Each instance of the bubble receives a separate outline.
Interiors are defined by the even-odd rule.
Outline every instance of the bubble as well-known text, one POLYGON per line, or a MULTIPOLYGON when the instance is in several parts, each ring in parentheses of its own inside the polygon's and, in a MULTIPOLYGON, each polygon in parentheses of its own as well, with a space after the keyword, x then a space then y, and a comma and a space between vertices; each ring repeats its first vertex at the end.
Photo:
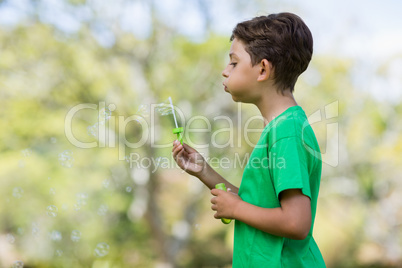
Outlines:
POLYGON ((68 211, 68 205, 66 204, 62 204, 62 210, 66 211, 67 209, 68 211))
POLYGON ((6 235, 6 239, 8 243, 9 242, 11 244, 13 244, 15 242, 15 238, 14 235, 13 235, 9 233, 6 235))
POLYGON ((107 213, 108 209, 108 206, 104 204, 102 204, 98 209, 98 215, 103 216, 107 213))
POLYGON ((127 186, 125 190, 127 191, 125 192, 129 192, 128 193, 132 191, 132 187, 128 186, 127 186))
POLYGON ((51 137, 50 140, 51 143, 53 144, 57 143, 57 138, 53 137, 51 137))
POLYGON ((84 193, 77 193, 76 196, 77 204, 80 206, 86 206, 87 204, 88 194, 83 192, 84 193))
POLYGON ((80 193, 77 193, 76 196, 77 199, 87 199, 88 198, 88 194, 84 192, 80 193))
POLYGON ((38 235, 40 231, 39 227, 37 223, 32 223, 32 235, 34 236, 38 236, 38 235))
POLYGON ((47 215, 52 217, 56 217, 57 215, 58 209, 57 207, 53 205, 49 205, 46 209, 47 215))
POLYGON ((77 212, 78 211, 83 207, 87 205, 88 194, 86 193, 77 193, 76 195, 76 199, 77 203, 75 205, 74 203, 74 208, 77 212))
POLYGON ((63 251, 59 249, 55 250, 55 256, 57 257, 61 257, 63 255, 63 251))
POLYGON ((110 119, 112 112, 111 110, 113 110, 117 107, 113 104, 110 104, 109 107, 103 108, 99 110, 99 113, 98 122, 97 122, 93 125, 87 127, 87 131, 88 135, 92 136, 97 139, 99 138, 99 128, 100 126, 104 126, 109 119, 110 119))
POLYGON ((160 165, 160 161, 161 162, 163 158, 162 157, 158 157, 154 160, 156 160, 155 165, 157 167, 161 166, 160 165))
POLYGON ((141 105, 140 105, 137 111, 137 115, 138 114, 144 117, 149 117, 149 112, 148 105, 143 105, 145 104, 141 105))
POLYGON ((106 121, 110 119, 111 115, 112 112, 110 111, 108 107, 104 108, 103 108, 99 110, 99 121, 106 121))
POLYGON ((114 111, 116 109, 116 105, 112 103, 113 104, 109 104, 108 107, 108 108, 110 111, 114 111))
POLYGON ((195 226, 194 226, 196 230, 200 230, 201 226, 201 224, 195 224, 195 226))
POLYGON ((162 116, 164 116, 172 114, 172 109, 170 105, 165 103, 160 103, 155 106, 155 111, 162 116))
POLYGON ((108 188, 109 188, 111 180, 109 179, 105 179, 102 184, 103 184, 103 187, 107 189, 108 188))
POLYGON ((56 190, 54 188, 50 188, 49 193, 51 195, 55 195, 56 194, 56 190))
POLYGON ((31 154, 31 150, 27 148, 27 149, 22 150, 21 152, 24 157, 29 157, 31 154))
POLYGON ((62 235, 59 231, 55 230, 53 230, 53 231, 49 233, 49 235, 50 239, 54 241, 58 241, 62 240, 62 235))
POLYGON ((19 227, 17 230, 17 232, 19 235, 23 235, 24 233, 24 228, 19 227))
POLYGON ((20 187, 15 187, 14 189, 13 187, 13 192, 12 194, 14 197, 19 199, 20 198, 21 198, 24 192, 24 190, 20 187))
POLYGON ((96 124, 87 127, 87 131, 88 135, 95 137, 93 138, 98 138, 99 130, 99 125, 98 123, 94 123, 96 124))
POLYGON ((74 160, 73 156, 73 152, 69 150, 66 150, 64 151, 58 155, 58 158, 61 165, 67 168, 71 168, 73 166, 74 160))
POLYGON ((108 255, 109 251, 109 247, 110 248, 108 244, 104 242, 100 242, 102 243, 98 243, 94 251, 95 256, 98 257, 103 257, 107 255, 108 255))
POLYGON ((71 233, 71 237, 70 235, 72 241, 74 242, 78 242, 81 238, 81 232, 77 230, 73 230, 71 233))
POLYGON ((23 268, 24 264, 22 261, 18 260, 19 261, 15 261, 11 267, 14 268, 23 268))

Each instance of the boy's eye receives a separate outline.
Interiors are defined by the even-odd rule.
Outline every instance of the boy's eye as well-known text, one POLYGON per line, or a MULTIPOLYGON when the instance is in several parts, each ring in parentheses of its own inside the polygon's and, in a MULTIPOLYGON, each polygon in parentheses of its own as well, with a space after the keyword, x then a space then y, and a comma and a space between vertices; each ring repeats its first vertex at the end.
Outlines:
POLYGON ((235 66, 238 64, 235 62, 231 62, 230 65, 235 66))

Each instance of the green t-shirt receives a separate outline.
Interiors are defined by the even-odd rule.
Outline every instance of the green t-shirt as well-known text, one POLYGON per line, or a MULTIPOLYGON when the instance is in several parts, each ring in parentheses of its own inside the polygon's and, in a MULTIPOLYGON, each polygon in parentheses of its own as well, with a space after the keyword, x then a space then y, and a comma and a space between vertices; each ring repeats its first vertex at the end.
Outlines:
POLYGON ((321 155, 316 138, 304 112, 300 106, 293 106, 271 121, 264 129, 259 140, 252 153, 244 171, 239 191, 239 195, 244 201, 260 207, 269 208, 280 207, 279 194, 283 191, 289 189, 301 189, 302 193, 311 199, 312 224, 308 236, 303 240, 294 240, 269 234, 259 230, 239 221, 235 221, 233 267, 252 268, 258 267, 287 268, 306 268, 326 267, 321 254, 312 236, 321 176, 321 155))

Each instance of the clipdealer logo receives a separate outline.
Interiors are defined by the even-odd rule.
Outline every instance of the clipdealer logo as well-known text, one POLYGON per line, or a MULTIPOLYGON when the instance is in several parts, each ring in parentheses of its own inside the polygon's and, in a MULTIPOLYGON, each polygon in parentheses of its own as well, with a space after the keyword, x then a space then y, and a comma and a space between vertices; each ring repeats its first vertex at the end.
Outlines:
MULTIPOLYGON (((151 104, 148 111, 147 116, 140 114, 136 114, 126 117, 124 115, 114 116, 111 113, 116 110, 116 104, 109 104, 107 107, 105 102, 99 102, 98 105, 90 103, 79 104, 71 108, 66 114, 64 127, 65 135, 69 142, 78 148, 87 149, 99 147, 118 148, 118 160, 127 160, 126 148, 136 149, 145 146, 150 146, 153 148, 168 148, 172 146, 171 142, 159 143, 160 128, 157 126, 156 119, 158 115, 154 110, 161 104, 151 104), (87 110, 97 111, 98 115, 98 122, 87 128, 97 140, 88 142, 79 140, 74 134, 73 127, 73 122, 78 113, 83 112, 87 110), (129 123, 134 123, 139 130, 140 138, 135 142, 129 141, 125 133, 129 123)), ((186 120, 184 113, 177 107, 175 107, 176 114, 182 123, 185 130, 184 135, 186 142, 198 149, 203 149, 211 147, 225 149, 226 148, 243 147, 242 141, 252 147, 258 146, 250 140, 250 133, 262 133, 262 128, 251 128, 250 126, 253 121, 260 121, 264 119, 260 116, 252 116, 246 120, 242 118, 241 107, 241 102, 237 107, 238 111, 236 121, 229 117, 220 115, 210 119, 203 116, 194 116, 186 120), (200 144, 197 139, 198 135, 205 135, 205 133, 210 133, 210 140, 200 144), (219 122, 227 125, 227 127, 212 131, 212 125, 219 122), (226 134, 227 139, 223 140, 217 136, 221 134, 226 134), (235 125, 244 127, 234 127, 235 125)), ((303 129, 307 126, 319 123, 325 125, 324 151, 319 152, 315 151, 310 147, 305 144, 306 150, 313 155, 320 158, 322 162, 330 166, 334 167, 338 166, 339 160, 339 125, 338 121, 339 111, 339 101, 334 101, 317 110, 308 116, 308 122, 306 121, 303 129)), ((167 165, 159 165, 160 161, 166 159, 157 158, 153 159, 143 160, 143 164, 146 166, 145 162, 162 167, 167 165)), ((133 154, 133 162, 141 161, 138 154, 133 154)), ((218 162, 222 165, 227 166, 225 158, 218 162)), ((236 162, 245 162, 239 160, 240 155, 235 155, 236 162)), ((209 160, 217 161, 214 157, 209 160)))

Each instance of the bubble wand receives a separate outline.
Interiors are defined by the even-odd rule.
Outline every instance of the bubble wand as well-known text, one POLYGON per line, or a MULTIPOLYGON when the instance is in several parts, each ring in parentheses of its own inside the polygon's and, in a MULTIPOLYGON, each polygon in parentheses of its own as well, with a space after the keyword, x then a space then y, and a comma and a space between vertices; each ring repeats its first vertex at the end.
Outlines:
POLYGON ((171 97, 169 95, 169 100, 173 115, 176 128, 173 129, 173 134, 175 134, 177 135, 177 139, 179 140, 182 145, 183 143, 183 137, 182 135, 183 131, 183 127, 178 127, 177 118, 176 120, 175 112, 171 97))

